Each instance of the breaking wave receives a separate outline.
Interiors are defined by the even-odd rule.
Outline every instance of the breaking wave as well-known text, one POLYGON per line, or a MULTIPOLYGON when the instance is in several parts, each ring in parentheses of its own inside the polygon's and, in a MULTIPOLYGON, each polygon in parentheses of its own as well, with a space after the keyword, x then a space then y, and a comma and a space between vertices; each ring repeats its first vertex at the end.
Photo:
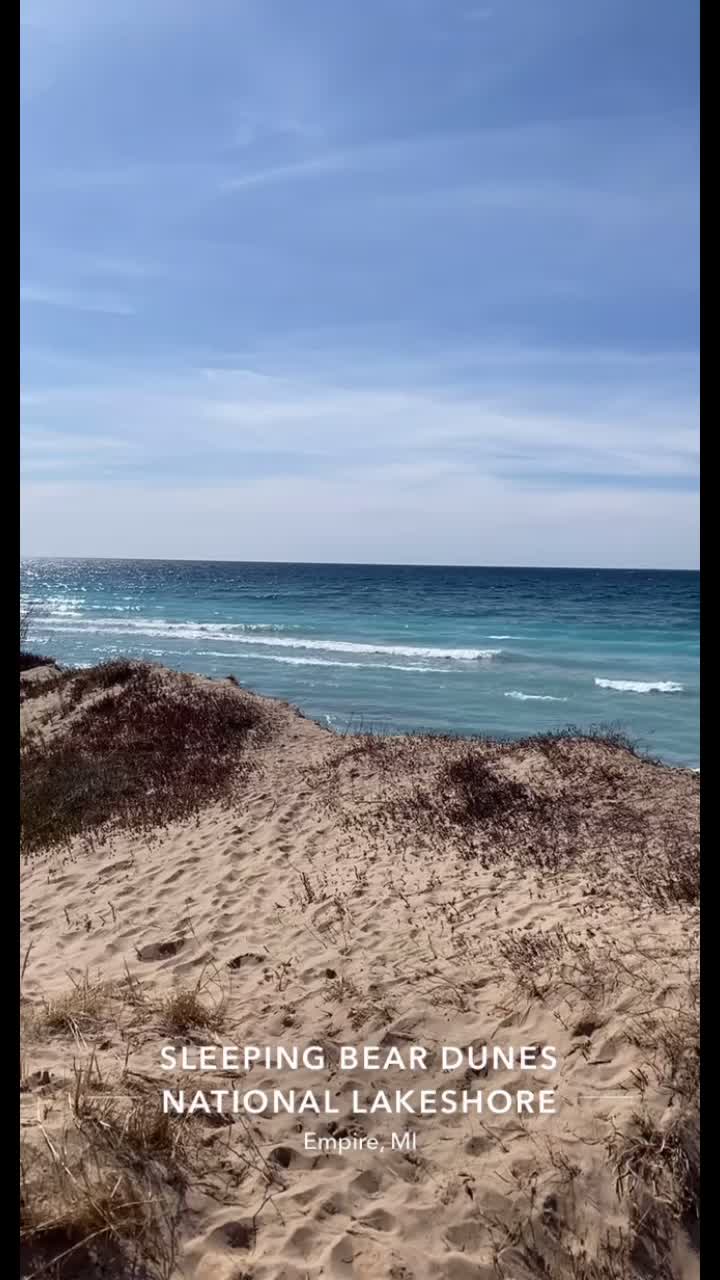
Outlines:
MULTIPOLYGON (((231 643, 327 652, 370 655, 374 654, 415 659, 442 659, 464 662, 491 660, 503 651, 498 649, 450 648, 416 646, 295 637, 273 634, 261 634, 252 627, 241 624, 210 624, 175 623, 160 619, 95 619, 79 624, 68 625, 61 620, 44 617, 38 620, 36 625, 55 632, 84 630, 93 631, 107 631, 117 634, 141 634, 158 638, 200 640, 218 640, 231 643)), ((272 630, 266 627, 262 631, 272 630)))
POLYGON ((522 701, 549 701, 564 702, 568 700, 566 697, 551 695, 530 694, 515 690, 504 692, 504 696, 522 701))
POLYGON ((597 687, 623 692, 631 692, 643 694, 652 693, 680 693, 684 691, 684 685, 671 681, 647 681, 613 680, 595 677, 594 683, 597 687))

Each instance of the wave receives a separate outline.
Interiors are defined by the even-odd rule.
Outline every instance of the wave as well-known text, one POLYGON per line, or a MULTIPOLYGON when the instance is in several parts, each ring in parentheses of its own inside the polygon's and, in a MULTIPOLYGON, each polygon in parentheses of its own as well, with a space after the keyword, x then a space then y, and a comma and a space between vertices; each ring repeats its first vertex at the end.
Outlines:
POLYGON ((490 660, 503 652, 497 649, 443 648, 432 646, 391 645, 378 643, 306 638, 261 634, 245 624, 207 624, 175 623, 160 619, 98 619, 83 621, 82 627, 65 625, 63 621, 43 617, 37 620, 37 625, 53 631, 109 631, 115 634, 127 634, 140 633, 154 637, 213 640, 243 644, 368 655, 373 654, 413 658, 445 659, 466 662, 490 660))
POLYGON ((655 692, 660 693, 680 693, 684 691, 684 685, 671 681, 647 681, 613 680, 595 677, 594 683, 597 687, 623 692, 631 692, 643 694, 655 692))
MULTIPOLYGON (((258 660, 263 660, 298 666, 315 666, 378 670, 393 670, 416 673, 451 673, 453 669, 448 667, 411 666, 389 663, 367 663, 348 660, 339 660, 305 657, 296 657, 262 654, 253 654, 252 657, 258 660)), ((198 656, 236 658, 237 654, 215 651, 198 651, 198 656)))
MULTIPOLYGON (((90 617, 86 611, 78 615, 82 621, 69 627, 64 626, 65 620, 54 612, 47 614, 38 614, 33 623, 54 630, 110 631, 116 633, 127 633, 158 634, 168 638, 175 636, 192 639, 218 635, 225 639, 232 639, 235 632, 244 633, 285 631, 285 627, 278 624, 264 624, 244 623, 240 624, 175 622, 160 618, 132 618, 90 617)), ((125 606, 89 606, 90 609, 100 608, 126 612, 125 606)), ((140 606, 129 606, 127 611, 134 611, 140 606)))
POLYGON ((565 697, 550 695, 528 694, 521 691, 514 690, 505 692, 504 696, 523 701, 532 700, 565 702, 569 699, 565 697))
MULTIPOLYGON (((53 615, 60 615, 64 617, 82 617, 82 610, 77 607, 85 604, 84 597, 73 597, 63 596, 61 597, 47 597, 42 602, 42 607, 51 606, 53 615)), ((21 607, 28 607, 32 609, 36 607, 32 597, 21 595, 20 599, 21 607)))

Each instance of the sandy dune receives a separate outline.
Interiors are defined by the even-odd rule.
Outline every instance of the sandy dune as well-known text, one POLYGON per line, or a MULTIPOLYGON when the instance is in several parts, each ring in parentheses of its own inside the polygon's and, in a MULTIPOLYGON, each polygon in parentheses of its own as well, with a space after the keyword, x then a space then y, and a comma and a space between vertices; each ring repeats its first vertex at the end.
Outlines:
MULTIPOLYGON (((78 1140, 72 1106, 78 1068, 92 1061, 98 1098, 159 1097, 161 1088, 228 1088, 228 1077, 161 1072, 161 1044, 323 1045, 327 1070, 272 1071, 258 1065, 233 1087, 330 1090, 340 1114, 334 1118, 280 1114, 237 1118, 230 1124, 202 1114, 173 1122, 191 1134, 199 1175, 186 1191, 175 1231, 177 1249, 155 1273, 207 1280, 442 1280, 521 1280, 525 1277, 697 1276, 692 1214, 667 1192, 677 1172, 665 1165, 652 1136, 672 1130, 687 1101, 674 1077, 692 1071, 696 952, 696 903, 653 897, 631 855, 615 864, 621 831, 552 869, 472 850, 424 817, 412 826, 413 796, 459 745, 438 741, 378 748, 362 739, 340 739, 282 704, 266 704, 272 726, 230 808, 219 803, 153 837, 118 832, 107 843, 88 848, 80 841, 24 860, 22 871, 23 1135, 26 1165, 78 1140), (502 1069, 488 1074, 440 1070, 440 1045, 555 1046, 559 1065, 529 1083, 557 1090, 557 1115, 349 1115, 353 1088, 368 1098, 376 1089, 519 1088, 528 1076, 502 1069), (333 1059, 340 1044, 426 1046, 434 1055, 426 1072, 339 1072, 333 1059), (167 997, 198 985, 212 1027, 172 1036, 162 1018, 167 997), (304 1149, 305 1132, 329 1133, 376 1137, 386 1149, 323 1155, 304 1149), (416 1151, 390 1150, 390 1132, 415 1129, 416 1151), (640 1116, 647 1119, 643 1149, 632 1147, 640 1116), (70 991, 68 1020, 52 1017, 70 991)), ((584 761, 562 787, 594 786, 598 768, 615 770, 613 796, 600 804, 597 830, 619 804, 630 806, 651 839, 640 845, 648 856, 671 828, 650 829, 663 815, 690 831, 696 820, 698 777, 638 760, 619 748, 572 743, 562 746, 562 760, 584 761)), ((501 776, 553 796, 562 788, 551 754, 523 745, 488 757, 501 776)), ((22 704, 24 728, 60 733, 66 712, 50 678, 47 693, 22 704)), ((60 1275, 126 1275, 68 1238, 76 1246, 60 1275)), ((28 1250, 25 1275, 41 1274, 57 1242, 43 1252, 28 1250)))

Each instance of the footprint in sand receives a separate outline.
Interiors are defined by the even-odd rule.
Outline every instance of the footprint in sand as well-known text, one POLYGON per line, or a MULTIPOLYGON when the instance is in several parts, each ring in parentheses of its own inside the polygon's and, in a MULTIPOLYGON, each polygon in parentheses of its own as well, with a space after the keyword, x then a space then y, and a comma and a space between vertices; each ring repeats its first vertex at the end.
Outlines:
POLYGON ((172 957, 177 954, 184 944, 184 939, 177 939, 163 941, 147 944, 139 948, 135 947, 137 959, 141 961, 153 961, 165 959, 172 957))

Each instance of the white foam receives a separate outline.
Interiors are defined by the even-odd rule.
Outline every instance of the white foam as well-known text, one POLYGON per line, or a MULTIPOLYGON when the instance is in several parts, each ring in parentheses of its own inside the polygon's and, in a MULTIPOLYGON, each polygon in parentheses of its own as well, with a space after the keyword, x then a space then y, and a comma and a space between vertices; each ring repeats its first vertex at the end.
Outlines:
MULTIPOLYGON (((85 603, 82 597, 74 597, 60 596, 58 597, 48 597, 42 603, 43 607, 50 605, 53 614, 74 617, 82 617, 82 612, 76 607, 85 603)), ((33 603, 31 599, 27 601, 32 607, 33 603)), ((21 596, 21 603, 24 602, 21 596)))
POLYGON ((631 692, 643 694, 652 693, 674 693, 683 692, 684 685, 670 681, 645 681, 613 680, 596 677, 594 682, 597 687, 623 692, 631 692))
MULTIPOLYGON (((308 657, 294 657, 264 654, 253 654, 251 658, 298 666, 313 666, 334 667, 354 669, 385 670, 393 670, 418 673, 442 673, 446 674, 452 672, 452 668, 444 667, 434 667, 415 665, 410 666, 390 663, 370 663, 347 660, 338 660, 308 657)), ((238 656, 234 653, 211 651, 199 651, 198 656, 233 658, 238 656)))
POLYGON ((565 702, 568 698, 552 695, 527 694, 521 691, 514 690, 505 692, 504 696, 523 701, 529 700, 550 701, 565 702))
POLYGON ((501 653, 500 649, 443 648, 430 646, 391 645, 376 643, 266 635, 262 635, 243 624, 198 624, 169 622, 163 619, 94 619, 82 622, 82 626, 67 627, 62 621, 44 617, 38 619, 38 624, 49 630, 57 631, 85 629, 89 631, 110 631, 116 634, 131 634, 137 632, 153 637, 214 640, 243 644, 368 655, 372 654, 414 658, 446 659, 467 662, 491 659, 501 653))

